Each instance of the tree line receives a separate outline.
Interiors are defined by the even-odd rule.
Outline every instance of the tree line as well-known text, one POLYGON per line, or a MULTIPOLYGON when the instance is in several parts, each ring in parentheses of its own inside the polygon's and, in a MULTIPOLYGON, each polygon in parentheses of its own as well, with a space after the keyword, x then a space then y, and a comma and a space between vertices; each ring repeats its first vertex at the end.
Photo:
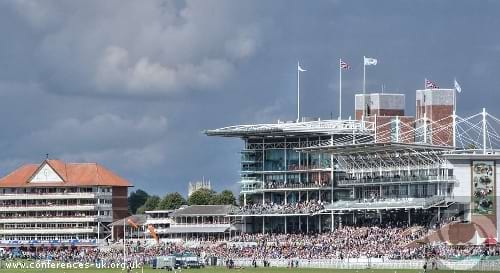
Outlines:
POLYGON ((204 189, 200 189, 192 193, 187 200, 178 192, 168 193, 165 196, 161 197, 157 195, 150 195, 146 192, 138 188, 135 192, 131 192, 128 198, 129 212, 132 214, 142 214, 146 211, 151 210, 174 210, 179 208, 184 205, 236 205, 236 199, 232 191, 228 190, 224 190, 219 193, 212 190, 204 189))

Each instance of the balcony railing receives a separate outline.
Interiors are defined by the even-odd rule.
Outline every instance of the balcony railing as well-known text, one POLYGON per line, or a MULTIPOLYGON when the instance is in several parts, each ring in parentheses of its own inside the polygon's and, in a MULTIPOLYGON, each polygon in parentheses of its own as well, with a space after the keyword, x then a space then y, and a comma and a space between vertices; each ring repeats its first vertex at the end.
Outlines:
POLYGON ((232 225, 229 223, 219 223, 215 224, 211 223, 176 223, 170 225, 170 228, 174 228, 191 227, 226 227, 228 228, 232 225))
POLYGON ((1 206, 1 210, 4 212, 25 211, 74 211, 95 210, 97 207, 97 205, 48 205, 40 206, 42 205, 18 206, 14 206, 10 205, 12 206, 1 206))
POLYGON ((389 197, 373 199, 342 200, 338 201, 326 206, 327 209, 336 210, 343 210, 364 209, 373 210, 380 209, 403 208, 423 208, 425 209, 441 203, 445 200, 445 196, 437 196, 421 197, 417 198, 413 197, 405 197, 393 198, 389 197))
POLYGON ((172 224, 172 219, 168 218, 164 218, 162 219, 148 219, 146 222, 146 224, 172 224))
POLYGON ((328 188, 332 186, 332 181, 330 180, 325 181, 321 182, 307 183, 302 183, 290 182, 286 183, 282 182, 273 182, 269 181, 264 183, 258 180, 253 181, 251 180, 240 181, 241 185, 241 191, 248 191, 269 190, 273 190, 284 189, 282 190, 291 189, 315 189, 328 188))
POLYGON ((90 228, 30 228, 4 229, 0 229, 0 234, 3 235, 14 235, 35 234, 76 234, 89 233, 93 233, 97 232, 97 229, 93 227, 88 227, 90 228))
POLYGON ((282 166, 277 168, 270 168, 266 167, 265 169, 262 169, 262 167, 254 167, 256 166, 248 167, 242 167, 241 172, 244 173, 260 173, 287 172, 302 172, 317 171, 321 171, 330 170, 331 167, 330 164, 324 164, 320 165, 301 166, 297 165, 289 165, 286 169, 282 166))
POLYGON ((429 182, 452 181, 456 181, 456 176, 403 176, 401 177, 381 177, 371 178, 349 179, 339 180, 338 183, 339 186, 347 186, 367 184, 379 184, 400 183, 423 182, 429 182))
POLYGON ((80 217, 76 216, 72 217, 68 216, 62 217, 52 216, 36 217, 32 217, 26 216, 24 217, 0 217, 0 223, 54 223, 58 222, 62 223, 69 222, 95 222, 99 219, 102 221, 107 221, 105 220, 111 221, 112 216, 82 216, 80 217))
POLYGON ((0 193, 0 200, 36 200, 57 199, 93 199, 97 197, 112 196, 112 192, 78 192, 76 193, 0 193))

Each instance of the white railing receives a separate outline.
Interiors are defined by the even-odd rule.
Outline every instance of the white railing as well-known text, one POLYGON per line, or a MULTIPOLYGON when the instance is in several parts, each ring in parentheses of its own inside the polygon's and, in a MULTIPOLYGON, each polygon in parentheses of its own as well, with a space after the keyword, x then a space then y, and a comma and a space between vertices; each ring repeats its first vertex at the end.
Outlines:
MULTIPOLYGON (((0 223, 46 223, 67 222, 96 222, 98 218, 96 217, 59 217, 49 216, 47 217, 34 217, 4 218, 0 218, 0 223)), ((108 218, 111 219, 111 217, 108 218)))
POLYGON ((395 183, 399 184, 402 183, 425 182, 433 182, 452 181, 456 181, 456 176, 403 176, 401 177, 395 177, 397 178, 391 177, 371 178, 351 179, 339 180, 338 185, 350 185, 371 184, 384 184, 395 183))
POLYGON ((92 233, 97 232, 96 228, 52 228, 51 229, 47 228, 28 229, 24 228, 12 229, 0 229, 0 234, 5 235, 20 235, 43 234, 71 234, 92 233))
POLYGON ((148 219, 146 222, 146 224, 171 224, 173 222, 172 219, 168 218, 163 218, 165 219, 148 219))
POLYGON ((93 199, 99 197, 112 196, 112 192, 79 192, 75 193, 70 193, 3 193, 5 194, 0 193, 0 200, 38 200, 59 199, 93 199))
POLYGON ((91 210, 95 210, 97 205, 47 205, 45 206, 5 206, 0 209, 4 212, 26 211, 72 211, 91 210))
POLYGON ((97 242, 96 241, 95 239, 76 239, 76 235, 74 239, 62 239, 58 240, 36 239, 36 235, 31 237, 35 237, 35 238, 34 238, 30 240, 0 240, 0 245, 2 246, 21 245, 43 245, 60 244, 64 244, 68 245, 72 244, 90 246, 95 246, 97 242))
MULTIPOLYGON (((313 259, 309 260, 301 259, 293 259, 294 261, 298 261, 298 266, 302 268, 318 268, 341 269, 385 269, 396 270, 411 269, 422 270, 425 260, 391 260, 380 258, 353 258, 349 259, 313 259)), ((436 264, 439 270, 451 270, 498 271, 500 267, 500 260, 484 260, 473 258, 469 259, 459 260, 437 260, 436 264)), ((270 263, 271 267, 287 267, 291 259, 267 259, 270 263)), ((252 259, 233 259, 235 263, 235 266, 248 267, 252 267, 252 259)), ((262 261, 258 260, 258 266, 262 268, 262 261)), ((224 260, 220 260, 218 265, 224 265, 224 260)), ((431 264, 429 261, 428 265, 428 269, 431 270, 431 264)))
POLYGON ((177 223, 169 225, 171 228, 190 227, 225 227, 229 228, 231 225, 230 223, 224 224, 217 224, 199 223, 177 223))

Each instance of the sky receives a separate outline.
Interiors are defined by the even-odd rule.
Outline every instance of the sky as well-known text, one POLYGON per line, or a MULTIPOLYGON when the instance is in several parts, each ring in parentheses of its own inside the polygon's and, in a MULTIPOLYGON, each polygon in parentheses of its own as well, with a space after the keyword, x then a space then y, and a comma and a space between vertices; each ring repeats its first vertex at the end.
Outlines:
POLYGON ((294 120, 296 116, 296 61, 308 72, 301 73, 301 112, 303 116, 329 118, 338 114, 338 63, 340 57, 353 68, 343 74, 343 117, 353 116, 354 94, 362 90, 363 56, 378 58, 378 65, 367 68, 367 91, 395 92, 406 94, 407 115, 414 114, 415 89, 423 88, 424 79, 428 78, 442 87, 452 87, 454 77, 459 81, 463 91, 457 98, 458 115, 465 116, 479 112, 484 106, 490 114, 500 116, 499 74, 500 70, 499 1, 444 0, 440 1, 389 0, 369 1, 230 0, 166 1, 157 0, 139 1, 111 0, 66 1, 0 0, 0 175, 6 175, 25 163, 41 163, 48 152, 50 158, 73 162, 98 162, 130 181, 135 187, 157 195, 178 191, 186 195, 188 181, 210 179, 215 190, 230 189, 237 191, 239 152, 243 145, 242 140, 204 136, 203 130, 232 125, 294 120))

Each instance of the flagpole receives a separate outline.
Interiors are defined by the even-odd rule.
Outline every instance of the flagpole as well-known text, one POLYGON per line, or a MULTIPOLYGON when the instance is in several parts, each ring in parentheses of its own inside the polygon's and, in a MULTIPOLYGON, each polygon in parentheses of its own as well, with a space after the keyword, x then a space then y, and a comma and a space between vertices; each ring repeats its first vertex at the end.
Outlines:
POLYGON ((299 122, 300 118, 300 74, 299 67, 300 65, 298 61, 297 66, 297 118, 296 122, 299 122))
POLYGON ((366 66, 365 61, 366 57, 364 55, 363 64, 363 69, 364 67, 363 72, 363 94, 364 96, 366 92, 365 88, 366 82, 366 66))
POLYGON ((366 114, 366 95, 366 64, 365 62, 366 56, 364 56, 363 61, 363 118, 366 114))
POLYGON ((453 95, 453 112, 456 112, 456 93, 457 91, 455 86, 456 78, 454 78, 454 82, 453 95))
POLYGON ((342 69, 341 64, 342 62, 340 58, 339 60, 339 119, 342 119, 342 85, 342 69))
POLYGON ((127 218, 124 218, 123 223, 123 252, 124 264, 126 264, 126 224, 125 219, 127 218))

